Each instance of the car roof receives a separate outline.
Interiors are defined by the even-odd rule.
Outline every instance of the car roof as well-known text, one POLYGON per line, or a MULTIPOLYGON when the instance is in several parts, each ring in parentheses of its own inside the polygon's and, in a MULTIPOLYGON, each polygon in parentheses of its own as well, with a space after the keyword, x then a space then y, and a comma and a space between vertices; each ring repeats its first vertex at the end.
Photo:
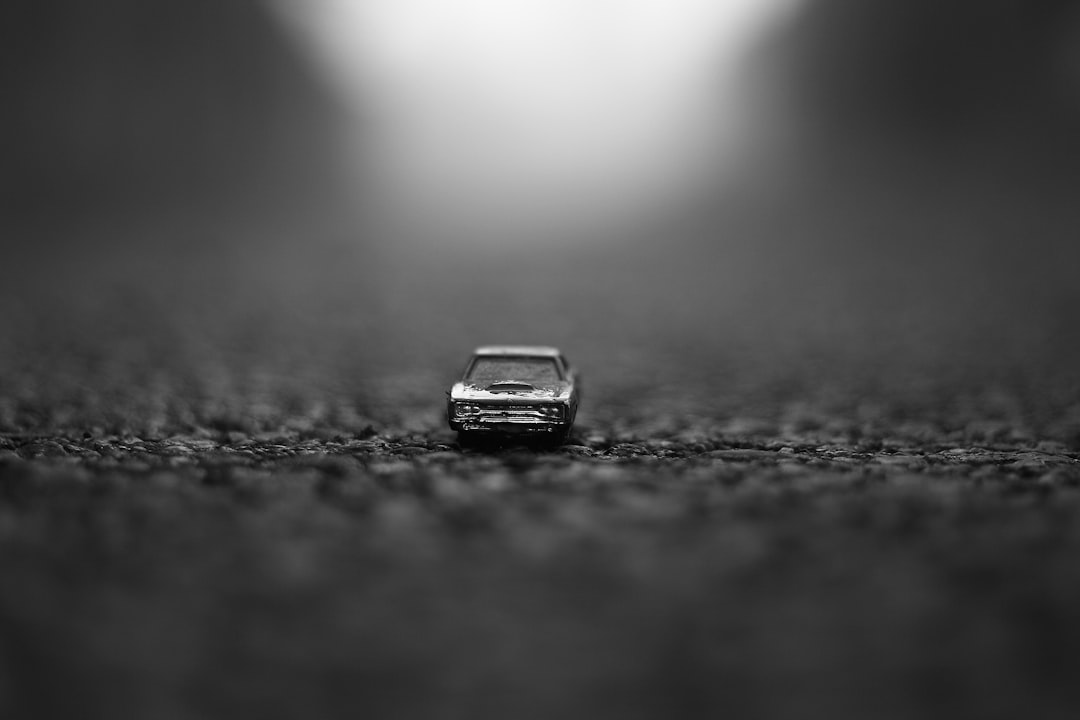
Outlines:
POLYGON ((504 345, 495 345, 491 346, 484 346, 476 348, 473 354, 477 356, 500 356, 523 357, 557 357, 561 356, 560 351, 556 348, 548 346, 526 346, 504 345))

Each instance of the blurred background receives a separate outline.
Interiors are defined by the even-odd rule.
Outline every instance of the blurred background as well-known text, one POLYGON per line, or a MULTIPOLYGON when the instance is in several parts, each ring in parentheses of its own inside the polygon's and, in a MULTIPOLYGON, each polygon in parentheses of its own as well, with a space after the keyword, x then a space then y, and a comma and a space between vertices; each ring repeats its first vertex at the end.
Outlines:
POLYGON ((1076 328, 1080 159, 1080 8, 1064 1, 677 0, 542 2, 538 0, 311 0, 19 2, 1 31, 7 111, 3 136, 0 430, 90 427, 109 432, 189 432, 201 427, 256 429, 383 426, 438 432, 441 393, 473 345, 492 341, 560 344, 593 380, 592 424, 636 429, 661 405, 685 424, 708 428, 742 413, 780 424, 820 410, 888 426, 917 421, 950 431, 987 419, 1008 422, 993 432, 1080 442, 1076 328))

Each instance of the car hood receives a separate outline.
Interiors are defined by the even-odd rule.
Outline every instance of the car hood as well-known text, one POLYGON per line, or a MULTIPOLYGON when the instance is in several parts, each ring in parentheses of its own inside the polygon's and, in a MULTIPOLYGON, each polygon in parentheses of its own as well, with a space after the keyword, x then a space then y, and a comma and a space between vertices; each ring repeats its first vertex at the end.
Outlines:
POLYGON ((533 383, 533 389, 508 390, 495 392, 488 391, 485 387, 464 382, 458 382, 453 386, 450 396, 453 401, 481 401, 495 403, 513 404, 524 400, 537 401, 564 401, 569 400, 572 386, 569 380, 533 383))

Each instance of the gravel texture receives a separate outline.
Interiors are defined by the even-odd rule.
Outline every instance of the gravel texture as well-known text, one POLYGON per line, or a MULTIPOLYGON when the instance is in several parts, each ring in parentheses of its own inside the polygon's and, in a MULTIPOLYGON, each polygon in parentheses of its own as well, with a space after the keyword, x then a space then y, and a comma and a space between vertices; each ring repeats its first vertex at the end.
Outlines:
POLYGON ((1079 700, 1072 678, 1079 644, 1080 454, 1057 443, 964 445, 879 439, 827 444, 755 435, 619 437, 587 426, 559 450, 518 446, 461 452, 446 431, 413 434, 213 431, 169 437, 9 435, 0 437, 1 695, 5 717, 295 717, 300 715, 409 717, 694 716, 729 712, 746 716, 1069 717, 1079 700))
POLYGON ((851 269, 798 257, 727 269, 696 249, 611 261, 611 257, 467 276, 462 265, 386 260, 362 264, 330 254, 317 260, 215 251, 212 260, 130 250, 27 266, 0 294, 0 718, 118 718, 633 718, 674 717, 1075 718, 1080 704, 1080 387, 1071 290, 1036 293, 1025 275, 1012 285, 959 279, 953 264, 914 283, 899 270, 837 284, 851 269), (561 346, 586 375, 582 412, 570 443, 558 449, 512 445, 462 452, 444 423, 443 394, 473 344, 540 341, 561 346))

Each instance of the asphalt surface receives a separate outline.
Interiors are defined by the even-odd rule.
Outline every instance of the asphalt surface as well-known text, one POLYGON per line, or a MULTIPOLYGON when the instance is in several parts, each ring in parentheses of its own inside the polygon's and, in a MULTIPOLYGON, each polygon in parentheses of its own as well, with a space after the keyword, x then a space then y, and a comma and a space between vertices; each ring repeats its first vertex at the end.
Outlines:
POLYGON ((1080 355, 1071 322, 1076 289, 1056 281, 1066 269, 977 265, 966 251, 917 258, 822 243, 783 246, 774 229, 720 257, 694 244, 487 259, 342 251, 340 246, 234 245, 189 252, 187 244, 92 243, 6 265, 0 357, 0 712, 4 718, 581 717, 1075 718, 1080 699, 1075 680, 1080 654, 1080 355), (472 346, 493 341, 559 344, 585 375, 586 393, 572 441, 559 449, 515 445, 463 452, 445 425, 443 396, 472 346))
POLYGON ((1077 700, 1072 679, 1078 645, 1080 454, 1056 445, 973 447, 880 440, 820 444, 729 432, 712 437, 620 438, 591 433, 556 451, 517 447, 463 453, 444 437, 297 433, 252 437, 235 431, 168 438, 11 436, 0 439, 4 716, 267 717, 381 715, 399 717, 697 716, 725 712, 754 716, 1070 716, 1077 700))

